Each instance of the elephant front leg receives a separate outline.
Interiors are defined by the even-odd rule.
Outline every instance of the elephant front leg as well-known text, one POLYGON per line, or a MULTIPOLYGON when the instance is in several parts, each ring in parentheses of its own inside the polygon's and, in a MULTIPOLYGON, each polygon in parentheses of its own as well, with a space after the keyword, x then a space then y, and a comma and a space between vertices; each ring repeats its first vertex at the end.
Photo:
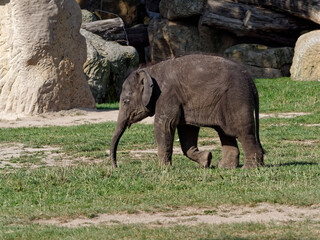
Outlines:
POLYGON ((154 129, 155 137, 157 144, 158 152, 158 156, 160 164, 161 165, 166 165, 164 166, 170 165, 172 164, 172 160, 173 144, 176 127, 173 123, 173 122, 168 119, 164 119, 161 117, 156 116, 155 118, 154 129))
POLYGON ((218 167, 225 168, 235 168, 239 166, 239 151, 237 143, 236 138, 229 136, 227 136, 222 130, 218 131, 218 132, 222 147, 222 160, 219 162, 218 167))
POLYGON ((178 131, 181 147, 184 154, 185 155, 192 160, 196 162, 202 167, 206 168, 210 167, 212 156, 211 152, 205 151, 199 151, 197 144, 199 131, 199 127, 197 127, 189 125, 179 125, 178 127, 178 131))

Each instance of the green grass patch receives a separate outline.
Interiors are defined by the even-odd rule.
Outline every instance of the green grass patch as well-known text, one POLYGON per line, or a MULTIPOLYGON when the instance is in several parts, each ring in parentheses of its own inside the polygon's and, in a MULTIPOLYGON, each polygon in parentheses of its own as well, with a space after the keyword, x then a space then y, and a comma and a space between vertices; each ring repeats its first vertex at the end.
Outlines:
POLYGON ((255 82, 257 86, 259 94, 260 102, 260 112, 311 112, 316 110, 319 111, 320 109, 320 82, 313 81, 309 82, 301 81, 293 81, 289 78, 279 78, 277 79, 256 79, 255 82))
POLYGON ((118 110, 119 108, 119 102, 106 102, 108 103, 96 104, 96 108, 99 110, 118 110))
MULTIPOLYGON (((256 84, 259 92, 260 104, 260 112, 268 113, 271 112, 311 112, 315 110, 320 112, 320 98, 319 94, 320 88, 320 83, 315 81, 306 82, 304 81, 293 81, 289 78, 279 78, 275 79, 255 79, 256 84)), ((119 109, 119 102, 111 102, 109 103, 97 104, 97 109, 110 109, 114 110, 119 109)))
MULTIPOLYGON (((94 160, 104 160, 99 163, 82 162, 70 167, 48 167, 30 168, 24 163, 41 164, 42 153, 23 155, 9 161, 23 164, 21 169, 3 167, 0 171, 0 235, 0 239, 41 239, 45 238, 56 239, 62 238, 73 239, 96 239, 108 233, 108 239, 317 239, 319 231, 319 223, 261 224, 250 223, 213 226, 183 226, 152 228, 141 225, 106 227, 95 227, 71 229, 32 224, 33 219, 57 217, 95 216, 102 213, 107 213, 149 211, 154 212, 191 206, 213 208, 224 204, 240 206, 244 204, 253 205, 263 202, 301 206, 320 205, 320 127, 318 126, 320 117, 318 82, 293 82, 288 79, 259 79, 257 82, 262 112, 287 112, 298 111, 309 112, 309 115, 286 119, 282 118, 265 118, 260 121, 260 131, 262 144, 266 151, 265 160, 266 167, 252 170, 239 169, 227 170, 214 168, 202 169, 184 156, 175 154, 173 158, 173 166, 168 168, 160 168, 156 154, 149 153, 138 156, 130 154, 130 150, 156 149, 152 125, 136 124, 126 131, 120 142, 118 155, 119 169, 112 168, 105 150, 109 148, 113 132, 115 128, 115 123, 106 123, 68 127, 22 128, 0 128, 0 144, 21 143, 29 147, 41 147, 46 146, 59 147, 61 152, 76 160, 82 157, 94 160)), ((212 129, 203 128, 200 132, 200 145, 211 144, 210 139, 218 137, 212 129)), ((216 140, 214 145, 219 147, 212 149, 213 157, 213 166, 217 166, 221 156, 220 142, 216 140)), ((243 164, 243 153, 241 153, 241 164, 243 164)), ((175 141, 176 147, 180 143, 175 141)))
POLYGON ((307 222, 290 222, 279 225, 272 223, 268 224, 258 223, 229 224, 215 225, 181 226, 167 227, 169 226, 151 228, 145 225, 122 225, 110 227, 94 227, 68 228, 49 226, 34 225, 24 226, 9 226, 0 228, 0 238, 9 240, 18 239, 32 240, 35 239, 75 239, 79 240, 84 239, 106 239, 110 240, 129 239, 148 239, 161 240, 165 239, 188 240, 200 239, 209 240, 216 240, 220 239, 233 240, 256 240, 260 239, 273 240, 293 240, 297 239, 306 240, 314 240, 319 239, 319 223, 307 222))
MULTIPOLYGON (((64 152, 74 156, 100 157, 105 157, 105 150, 110 147, 111 140, 116 124, 111 122, 109 123, 87 125, 83 125, 68 127, 20 128, 4 128, 0 129, 0 142, 17 142, 22 143, 29 147, 56 146, 61 147, 64 152)), ((153 126, 137 124, 131 127, 121 139, 120 148, 129 150, 132 149, 137 149, 156 148, 155 141, 153 137, 153 126)))

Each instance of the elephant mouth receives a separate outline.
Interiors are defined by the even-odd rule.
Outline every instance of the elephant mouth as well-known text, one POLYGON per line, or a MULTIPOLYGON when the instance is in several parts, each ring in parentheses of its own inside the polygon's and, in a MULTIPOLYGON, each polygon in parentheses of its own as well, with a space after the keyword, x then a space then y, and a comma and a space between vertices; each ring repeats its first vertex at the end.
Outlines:
POLYGON ((135 120, 136 114, 137 113, 132 113, 129 115, 128 124, 127 122, 127 126, 129 129, 134 122, 135 124, 134 118, 135 120))
POLYGON ((138 122, 147 116, 145 116, 146 114, 142 111, 138 112, 134 112, 129 115, 128 124, 128 128, 130 128, 130 126, 134 123, 138 122))

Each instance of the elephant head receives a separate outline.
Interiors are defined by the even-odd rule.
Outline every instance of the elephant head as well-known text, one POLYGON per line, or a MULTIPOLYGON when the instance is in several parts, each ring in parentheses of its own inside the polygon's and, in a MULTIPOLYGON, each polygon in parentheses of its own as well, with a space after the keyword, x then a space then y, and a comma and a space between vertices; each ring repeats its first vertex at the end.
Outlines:
POLYGON ((133 72, 127 77, 122 86, 122 89, 120 97, 119 113, 116 127, 111 143, 110 158, 114 167, 117 167, 116 156, 117 147, 120 139, 125 130, 130 127, 132 123, 135 123, 145 118, 154 114, 154 108, 153 95, 154 83, 148 72, 144 70, 138 70, 133 72))

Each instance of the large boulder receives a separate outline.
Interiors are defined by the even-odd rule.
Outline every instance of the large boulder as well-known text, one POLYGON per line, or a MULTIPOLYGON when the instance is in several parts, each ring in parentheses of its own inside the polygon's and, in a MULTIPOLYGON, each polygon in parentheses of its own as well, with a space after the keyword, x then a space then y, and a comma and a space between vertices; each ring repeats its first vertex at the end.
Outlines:
POLYGON ((132 47, 128 46, 123 46, 115 42, 106 41, 99 36, 83 29, 81 29, 81 33, 86 39, 88 53, 87 60, 84 65, 84 71, 85 73, 92 92, 97 103, 102 103, 108 101, 113 101, 118 100, 121 91, 121 87, 126 73, 129 69, 137 67, 139 61, 139 57, 136 50, 132 47))
POLYGON ((202 0, 161 0, 159 8, 160 8, 160 12, 163 17, 170 20, 174 20, 184 18, 196 16, 201 14, 204 5, 204 1, 202 0))
POLYGON ((170 21, 166 19, 153 19, 149 24, 148 32, 149 34, 149 39, 151 50, 151 60, 154 62, 162 61, 168 58, 177 57, 196 52, 206 52, 213 53, 222 52, 227 48, 234 44, 234 40, 232 36, 222 31, 215 30, 204 26, 198 25, 198 22, 180 21, 170 21))
POLYGON ((83 9, 81 10, 82 14, 82 23, 88 23, 93 22, 99 20, 93 13, 85 9, 83 9))
POLYGON ((84 37, 80 35, 79 31, 81 23, 81 13, 79 5, 74 1, 59 0, 53 1, 11 0, 0 3, 0 111, 19 113, 32 114, 69 109, 79 107, 95 108, 95 103, 84 75, 82 66, 86 59, 86 46, 84 37))
POLYGON ((320 30, 316 30, 318 31, 313 31, 305 34, 300 37, 297 42, 294 50, 294 54, 293 63, 290 70, 291 74, 291 78, 295 80, 305 80, 303 81, 312 80, 320 80, 320 30))
POLYGON ((290 76, 289 70, 292 62, 293 54, 293 48, 288 47, 274 48, 270 48, 266 46, 255 44, 240 44, 228 48, 225 52, 225 57, 232 59, 245 65, 250 73, 254 78, 273 78, 286 76, 290 76))

